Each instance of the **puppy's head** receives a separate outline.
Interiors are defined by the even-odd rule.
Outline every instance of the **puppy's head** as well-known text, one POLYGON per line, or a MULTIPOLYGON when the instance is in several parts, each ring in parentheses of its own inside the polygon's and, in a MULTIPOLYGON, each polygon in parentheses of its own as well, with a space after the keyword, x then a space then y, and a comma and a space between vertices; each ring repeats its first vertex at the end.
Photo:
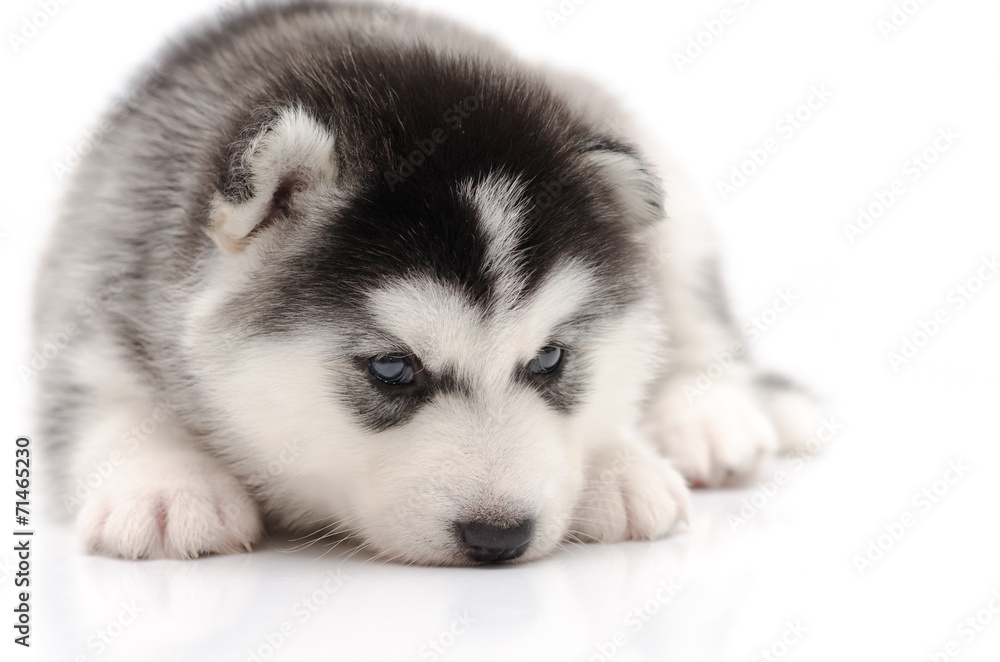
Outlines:
POLYGON ((362 62, 329 75, 331 104, 272 103, 239 120, 240 130, 225 143, 208 209, 208 232, 216 244, 187 336, 208 406, 220 419, 219 447, 257 488, 273 517, 291 527, 309 530, 334 520, 388 557, 420 563, 456 564, 536 558, 554 549, 570 532, 590 453, 633 423, 654 368, 659 328, 649 288, 641 236, 662 214, 659 185, 635 151, 576 116, 540 82, 456 63, 400 72, 362 62))

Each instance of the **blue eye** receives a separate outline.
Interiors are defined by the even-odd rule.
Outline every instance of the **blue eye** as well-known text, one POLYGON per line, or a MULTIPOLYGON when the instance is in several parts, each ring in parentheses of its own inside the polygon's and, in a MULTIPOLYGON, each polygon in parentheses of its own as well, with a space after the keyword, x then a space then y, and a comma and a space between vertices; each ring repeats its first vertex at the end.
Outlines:
POLYGON ((368 364, 371 374, 381 382, 391 385, 401 385, 413 382, 414 378, 414 370, 412 361, 406 356, 377 356, 369 359, 368 364))
POLYGON ((529 365, 530 371, 534 374, 548 374, 554 372, 560 365, 564 355, 564 351, 560 348, 551 346, 546 346, 541 349, 535 359, 533 359, 529 365))

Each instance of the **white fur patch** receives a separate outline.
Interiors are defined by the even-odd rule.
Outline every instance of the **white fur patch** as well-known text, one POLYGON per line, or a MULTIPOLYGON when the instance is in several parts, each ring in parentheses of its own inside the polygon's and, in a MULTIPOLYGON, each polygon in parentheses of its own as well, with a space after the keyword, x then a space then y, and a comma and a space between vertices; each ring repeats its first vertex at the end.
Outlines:
MULTIPOLYGON (((393 335, 419 356, 424 364, 433 369, 468 365, 471 357, 476 357, 477 374, 481 377, 489 376, 494 383, 506 382, 513 367, 534 357, 540 348, 551 341, 554 329, 569 318, 586 303, 593 290, 594 280, 587 268, 576 262, 567 262, 553 270, 528 301, 509 307, 501 307, 489 316, 474 305, 457 287, 428 278, 408 278, 386 286, 370 294, 368 306, 380 328, 393 335)), ((393 349, 372 347, 373 353, 393 349)))
POLYGON ((522 202, 523 186, 515 179, 506 178, 491 173, 482 182, 466 181, 461 185, 460 192, 476 207, 481 228, 486 237, 485 268, 502 287, 499 293, 501 299, 513 302, 523 285, 523 278, 519 273, 519 262, 516 249, 524 227, 523 218, 525 208, 522 202))

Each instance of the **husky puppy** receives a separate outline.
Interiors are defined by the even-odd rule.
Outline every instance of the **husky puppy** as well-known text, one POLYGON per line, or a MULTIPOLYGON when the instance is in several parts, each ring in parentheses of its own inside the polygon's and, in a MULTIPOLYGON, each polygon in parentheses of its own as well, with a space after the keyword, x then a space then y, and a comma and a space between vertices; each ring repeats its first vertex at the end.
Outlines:
POLYGON ((88 551, 129 558, 189 557, 248 549, 270 529, 356 536, 385 558, 414 563, 455 565, 538 559, 568 539, 606 542, 663 537, 687 520, 688 484, 719 486, 750 478, 764 457, 807 436, 814 414, 810 400, 781 379, 763 378, 748 362, 722 299, 711 240, 696 210, 674 191, 665 209, 663 171, 653 166, 613 103, 582 81, 523 64, 491 41, 438 19, 374 6, 301 2, 255 7, 189 36, 163 53, 125 111, 109 116, 103 138, 75 171, 37 286, 37 342, 57 346, 37 375, 41 427, 49 463, 58 467, 60 496, 88 551))

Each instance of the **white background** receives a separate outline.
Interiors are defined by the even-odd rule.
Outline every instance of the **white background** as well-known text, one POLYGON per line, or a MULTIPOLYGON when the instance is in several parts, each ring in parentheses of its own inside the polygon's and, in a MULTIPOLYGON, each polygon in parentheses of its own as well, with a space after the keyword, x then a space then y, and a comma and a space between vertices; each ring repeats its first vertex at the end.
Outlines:
MULTIPOLYGON (((367 563, 338 549, 286 553, 287 542, 247 555, 182 562, 128 562, 82 556, 68 531, 37 516, 32 574, 33 648, 28 652, 12 644, 14 557, 6 543, 0 553, 0 626, 5 660, 248 660, 254 650, 264 659, 305 660, 756 660, 764 649, 777 660, 995 660, 1000 658, 1000 612, 1000 562, 997 397, 1000 392, 1000 279, 974 281, 982 259, 1000 254, 997 147, 1000 134, 1000 5, 989 0, 928 1, 887 37, 878 26, 894 12, 891 0, 703 2, 589 0, 553 25, 547 14, 558 2, 415 2, 490 32, 524 55, 588 74, 609 87, 670 150, 703 195, 715 218, 738 318, 747 322, 766 312, 779 291, 789 287, 799 300, 751 345, 760 361, 795 375, 823 395, 838 430, 822 451, 767 498, 761 488, 696 494, 692 531, 663 542, 571 547, 541 562, 511 568, 429 569, 367 563), (769 138, 779 146, 736 193, 723 200, 716 185, 769 138), (851 244, 843 228, 898 178, 906 190, 851 244), (949 318, 912 358, 895 370, 887 357, 941 308, 949 318), (679 67, 674 58, 725 8, 734 18, 689 65, 679 67), (833 94, 790 138, 776 124, 807 100, 814 85, 833 94), (916 180, 903 169, 949 127, 956 138, 916 180), (958 309, 956 287, 982 287, 958 309), (882 555, 870 568, 857 566, 864 554, 882 555), (934 504, 919 494, 937 488, 934 504), (313 613, 300 603, 322 601, 313 613), (960 626, 978 615, 983 625, 960 626), (339 570, 341 585, 325 579, 339 570)), ((13 440, 38 429, 29 416, 30 388, 18 374, 33 352, 26 330, 29 285, 61 186, 53 166, 64 163, 131 73, 169 36, 214 10, 211 2, 138 3, 121 0, 67 0, 38 32, 15 50, 10 40, 44 3, 28 0, 5 0, 0 16, 2 77, 0 260, 3 281, 2 466, 13 468, 13 440)), ((12 470, 2 469, 4 504, 13 502, 12 470)), ((2 506, 0 529, 13 530, 13 505, 2 506)))

